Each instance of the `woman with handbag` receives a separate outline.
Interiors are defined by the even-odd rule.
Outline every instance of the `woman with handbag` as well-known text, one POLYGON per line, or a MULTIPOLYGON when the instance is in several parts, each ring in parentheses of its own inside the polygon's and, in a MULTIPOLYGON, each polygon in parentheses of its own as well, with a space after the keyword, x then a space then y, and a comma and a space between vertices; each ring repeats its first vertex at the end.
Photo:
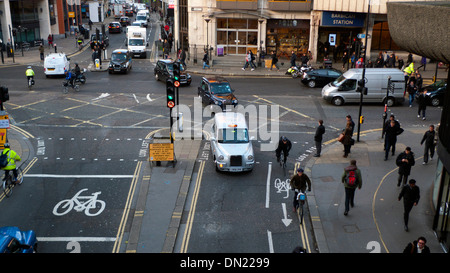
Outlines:
POLYGON ((344 153, 343 157, 346 158, 350 152, 351 146, 354 142, 354 141, 352 138, 352 134, 353 130, 351 121, 347 121, 346 127, 345 128, 342 133, 343 135, 341 142, 344 146, 344 153))

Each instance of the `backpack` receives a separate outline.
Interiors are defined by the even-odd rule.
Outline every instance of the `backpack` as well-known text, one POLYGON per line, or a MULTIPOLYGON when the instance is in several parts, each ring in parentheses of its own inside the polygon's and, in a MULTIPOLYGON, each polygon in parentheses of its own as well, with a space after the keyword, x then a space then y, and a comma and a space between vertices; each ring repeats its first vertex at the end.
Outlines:
POLYGON ((345 178, 348 185, 354 187, 352 186, 356 186, 357 179, 356 176, 356 170, 349 170, 348 172, 347 170, 346 178, 345 178))
POLYGON ((8 155, 9 151, 8 149, 7 153, 2 153, 0 156, 0 168, 3 168, 7 166, 8 164, 8 155))

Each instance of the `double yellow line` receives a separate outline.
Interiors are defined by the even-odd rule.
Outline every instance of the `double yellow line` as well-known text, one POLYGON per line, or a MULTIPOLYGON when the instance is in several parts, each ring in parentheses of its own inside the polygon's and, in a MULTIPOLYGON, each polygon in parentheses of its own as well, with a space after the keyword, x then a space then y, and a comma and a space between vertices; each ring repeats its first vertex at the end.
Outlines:
POLYGON ((127 199, 121 220, 112 252, 113 253, 119 253, 125 230, 125 228, 131 208, 132 201, 135 193, 137 183, 139 178, 139 174, 142 167, 142 165, 144 161, 139 161, 136 166, 131 185, 129 190, 127 199))
POLYGON ((187 253, 188 246, 192 229, 193 222, 195 214, 196 206, 197 202, 203 174, 204 171, 205 161, 201 161, 196 181, 196 185, 194 191, 193 197, 190 208, 185 231, 182 242, 180 253, 187 253))

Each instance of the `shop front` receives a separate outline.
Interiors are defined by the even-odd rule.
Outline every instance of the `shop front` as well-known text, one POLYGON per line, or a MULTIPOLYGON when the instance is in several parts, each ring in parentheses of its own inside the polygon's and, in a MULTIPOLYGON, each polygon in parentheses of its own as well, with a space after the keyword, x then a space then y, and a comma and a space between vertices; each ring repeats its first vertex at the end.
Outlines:
POLYGON ((278 58, 285 59, 290 59, 293 50, 299 58, 304 53, 308 53, 309 41, 309 33, 310 29, 309 20, 293 19, 295 20, 279 19, 270 19, 272 20, 267 20, 266 49, 267 54, 271 54, 272 51, 277 52, 278 58))
POLYGON ((258 19, 227 18, 217 18, 217 48, 223 48, 223 55, 244 55, 250 50, 255 54, 257 54, 258 28, 258 19))
POLYGON ((350 49, 353 42, 358 39, 358 34, 366 33, 364 28, 366 15, 361 13, 323 11, 322 14, 322 18, 318 33, 317 52, 318 60, 321 61, 326 56, 327 56, 335 61, 333 62, 340 61, 344 51, 350 49))

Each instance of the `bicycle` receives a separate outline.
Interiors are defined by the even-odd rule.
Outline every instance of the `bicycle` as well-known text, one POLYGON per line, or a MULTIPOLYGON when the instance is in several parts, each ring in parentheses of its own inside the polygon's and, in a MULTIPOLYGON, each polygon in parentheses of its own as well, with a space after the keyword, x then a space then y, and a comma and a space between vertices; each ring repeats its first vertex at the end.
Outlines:
POLYGON ((282 150, 280 153, 280 158, 279 163, 280 161, 280 166, 284 169, 286 169, 286 163, 284 155, 284 151, 282 150))
POLYGON ((31 90, 33 85, 35 84, 35 82, 33 78, 31 76, 28 80, 28 89, 31 90))
POLYGON ((80 85, 76 84, 73 85, 68 82, 71 80, 67 80, 63 82, 63 86, 62 91, 64 94, 67 94, 69 90, 69 86, 70 87, 74 90, 76 91, 74 92, 78 92, 80 91, 79 86, 80 85))
POLYGON ((61 201, 57 203, 53 210, 53 214, 57 216, 63 216, 69 212, 73 209, 77 212, 84 212, 86 216, 97 216, 105 209, 106 203, 101 200, 96 199, 101 193, 100 191, 94 193, 90 196, 80 196, 81 193, 89 189, 85 188, 76 193, 75 196, 70 199, 66 199, 61 201))
POLYGON ((16 182, 13 182, 13 177, 12 170, 9 171, 7 175, 6 176, 6 171, 2 182, 3 180, 2 186, 4 193, 6 197, 10 197, 12 193, 12 189, 16 186, 14 185, 21 185, 23 182, 23 175, 22 170, 20 165, 17 169, 17 178, 16 182))
POLYGON ((305 202, 306 198, 306 194, 304 192, 300 191, 297 195, 297 197, 296 197, 299 203, 299 205, 297 209, 298 214, 300 223, 301 224, 303 223, 304 207, 305 202))

